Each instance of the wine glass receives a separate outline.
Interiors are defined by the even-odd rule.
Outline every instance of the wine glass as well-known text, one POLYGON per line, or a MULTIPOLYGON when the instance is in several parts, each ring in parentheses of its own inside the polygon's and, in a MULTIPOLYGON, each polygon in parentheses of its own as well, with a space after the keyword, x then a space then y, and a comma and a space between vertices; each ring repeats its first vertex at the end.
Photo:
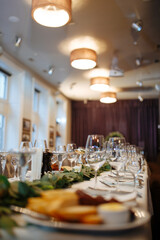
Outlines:
POLYGON ((33 155, 36 151, 33 149, 26 146, 23 147, 18 149, 11 149, 10 152, 12 154, 14 154, 14 157, 15 155, 18 161, 18 168, 20 168, 20 181, 25 181, 26 179, 26 174, 28 162, 31 160, 32 153, 33 155))
POLYGON ((136 146, 132 145, 130 145, 129 159, 128 160, 126 164, 126 171, 129 171, 133 173, 134 174, 135 184, 136 185, 138 177, 138 175, 142 170, 142 159, 139 155, 136 150, 136 146))
POLYGON ((69 143, 68 145, 67 143, 67 148, 66 149, 68 157, 68 160, 71 164, 71 168, 73 164, 73 162, 75 162, 77 158, 77 154, 75 150, 77 149, 77 147, 75 143, 69 143))
POLYGON ((104 136, 102 135, 88 135, 86 145, 85 151, 86 153, 86 160, 89 164, 92 169, 94 169, 95 173, 95 186, 96 188, 97 178, 97 171, 98 171, 100 167, 102 167, 106 160, 105 159, 105 155, 104 140, 104 136))
POLYGON ((110 155, 111 157, 110 156, 111 161, 117 161, 121 160, 121 150, 123 150, 125 145, 125 138, 123 137, 112 137, 111 139, 110 137, 107 145, 109 152, 110 150, 110 155))
POLYGON ((3 150, 0 150, 0 159, 2 171, 2 175, 4 175, 6 163, 6 157, 7 151, 6 153, 5 149, 1 149, 3 150))
POLYGON ((18 164, 18 159, 14 156, 12 156, 11 161, 12 166, 13 164, 14 170, 14 175, 13 179, 16 179, 17 177, 16 170, 17 172, 18 164))
POLYGON ((85 154, 85 149, 83 147, 80 147, 74 151, 78 154, 78 164, 82 165, 83 163, 83 157, 85 154))
POLYGON ((60 145, 56 147, 56 151, 53 151, 53 157, 51 159, 51 163, 53 164, 57 162, 58 160, 58 166, 59 172, 60 172, 62 165, 64 158, 65 160, 66 152, 66 147, 64 145, 60 145), (56 156, 56 157, 54 156, 55 154, 56 156))

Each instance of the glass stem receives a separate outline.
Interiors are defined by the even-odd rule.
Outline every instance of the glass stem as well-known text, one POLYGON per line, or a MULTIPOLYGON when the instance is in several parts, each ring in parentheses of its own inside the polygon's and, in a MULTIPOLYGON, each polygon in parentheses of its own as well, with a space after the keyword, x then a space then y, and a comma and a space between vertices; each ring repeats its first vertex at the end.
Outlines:
POLYGON ((95 184, 94 188, 96 188, 97 182, 97 170, 95 170, 95 184))
POLYGON ((63 162, 59 162, 59 173, 61 171, 62 163, 63 162))

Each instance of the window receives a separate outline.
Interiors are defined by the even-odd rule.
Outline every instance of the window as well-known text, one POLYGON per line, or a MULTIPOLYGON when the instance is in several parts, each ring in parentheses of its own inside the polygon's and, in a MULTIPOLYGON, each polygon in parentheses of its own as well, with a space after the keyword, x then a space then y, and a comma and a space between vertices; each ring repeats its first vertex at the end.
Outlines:
POLYGON ((0 70, 0 98, 5 99, 6 99, 7 93, 7 80, 8 76, 2 72, 0 70))
POLYGON ((5 123, 4 125, 5 118, 1 113, 0 116, 0 149, 2 149, 4 144, 4 129, 5 125, 4 127, 5 123))
POLYGON ((40 91, 36 89, 34 89, 34 93, 33 106, 33 110, 34 112, 38 112, 39 108, 39 97, 40 91))

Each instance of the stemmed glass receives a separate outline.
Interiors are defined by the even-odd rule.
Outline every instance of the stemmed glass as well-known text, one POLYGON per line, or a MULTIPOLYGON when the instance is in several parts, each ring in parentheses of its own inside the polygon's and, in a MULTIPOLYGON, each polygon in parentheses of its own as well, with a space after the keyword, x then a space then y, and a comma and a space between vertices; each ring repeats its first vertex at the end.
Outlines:
POLYGON ((135 184, 136 186, 138 175, 142 170, 142 159, 139 155, 136 150, 136 146, 132 145, 130 145, 130 148, 129 159, 126 164, 126 170, 129 171, 134 174, 135 184))
POLYGON ((51 160, 52 164, 56 163, 57 161, 58 158, 58 166, 59 172, 60 172, 62 165, 64 158, 65 160, 66 151, 66 147, 62 145, 58 146, 57 145, 56 151, 53 151, 53 156, 51 160), (57 157, 57 158, 54 156, 55 154, 57 157))
POLYGON ((7 152, 3 149, 0 151, 0 159, 2 171, 2 175, 4 175, 6 163, 6 156, 7 152))
POLYGON ((109 140, 107 146, 107 150, 110 151, 110 157, 111 161, 117 161, 121 159, 121 150, 123 150, 125 145, 125 138, 121 137, 112 137, 114 138, 109 138, 109 140))
POLYGON ((17 177, 16 170, 17 172, 18 164, 18 159, 16 157, 12 156, 11 161, 12 166, 13 164, 14 170, 14 175, 13 179, 16 179, 17 177))
POLYGON ((30 146, 29 142, 26 142, 24 145, 23 143, 19 149, 12 149, 11 148, 10 153, 15 155, 17 157, 18 161, 18 166, 20 169, 20 179, 21 181, 25 181, 26 179, 26 173, 28 162, 31 161, 31 157, 36 151, 34 149, 30 148, 30 146))
POLYGON ((83 147, 80 147, 74 151, 79 155, 78 160, 78 164, 81 164, 82 166, 83 162, 83 157, 85 154, 85 149, 83 147))
POLYGON ((100 167, 102 167, 106 160, 105 159, 104 154, 105 156, 104 140, 104 136, 102 135, 88 135, 86 145, 85 151, 86 153, 86 160, 89 164, 92 169, 94 169, 95 173, 95 186, 96 188, 97 178, 97 171, 98 171, 100 167))
POLYGON ((71 144, 67 144, 67 149, 66 147, 68 158, 68 160, 71 164, 71 168, 73 164, 73 162, 75 162, 77 158, 77 154, 76 151, 77 147, 75 143, 69 143, 71 144))

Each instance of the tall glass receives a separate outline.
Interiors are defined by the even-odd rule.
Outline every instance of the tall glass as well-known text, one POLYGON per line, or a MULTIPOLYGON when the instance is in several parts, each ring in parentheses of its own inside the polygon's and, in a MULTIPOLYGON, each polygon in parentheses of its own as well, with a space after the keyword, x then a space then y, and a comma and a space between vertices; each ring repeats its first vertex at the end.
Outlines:
POLYGON ((66 151, 66 147, 63 145, 59 145, 58 147, 57 145, 56 151, 53 151, 53 156, 51 160, 52 164, 56 163, 58 160, 58 168, 59 172, 60 172, 62 165, 64 158, 65 160, 66 151))
POLYGON ((97 171, 98 171, 100 167, 102 167, 106 160, 105 159, 105 155, 104 140, 104 136, 102 135, 88 135, 86 145, 85 151, 86 153, 86 160, 88 164, 89 164, 92 169, 94 169, 95 173, 95 186, 96 188, 97 180, 97 171))
POLYGON ((71 168, 73 166, 73 162, 76 162, 77 158, 77 154, 76 151, 77 147, 75 143, 69 143, 71 144, 67 144, 67 149, 66 147, 68 158, 68 160, 71 164, 71 168))
POLYGON ((3 176, 5 172, 6 160, 7 151, 5 151, 5 149, 1 149, 0 152, 0 160, 1 166, 2 174, 3 176))

